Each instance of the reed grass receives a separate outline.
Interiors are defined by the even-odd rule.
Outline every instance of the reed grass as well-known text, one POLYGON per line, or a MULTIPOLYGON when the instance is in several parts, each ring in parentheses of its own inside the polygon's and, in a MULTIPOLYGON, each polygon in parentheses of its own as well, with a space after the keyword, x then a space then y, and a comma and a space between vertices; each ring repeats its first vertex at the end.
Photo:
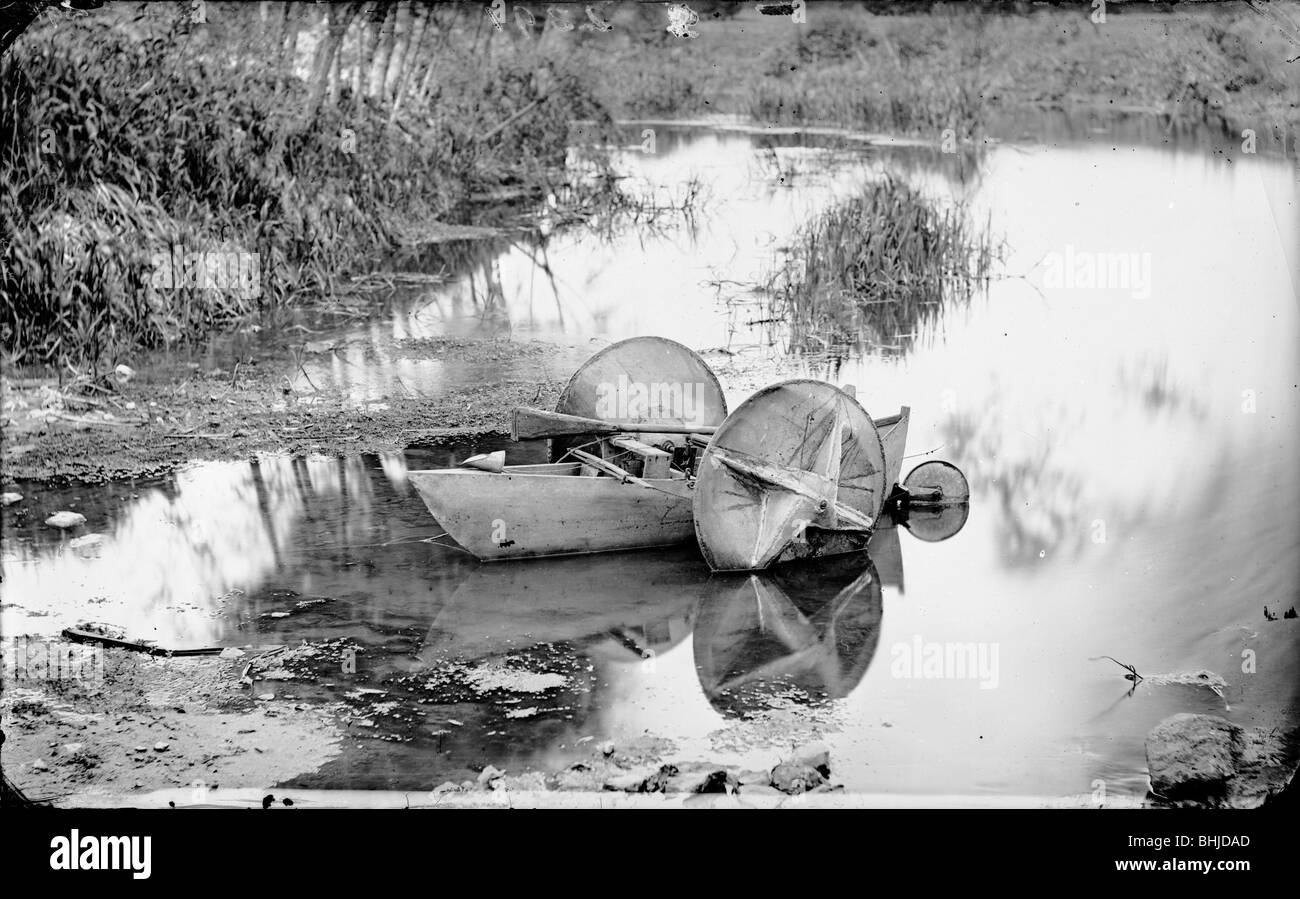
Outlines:
MULTIPOLYGON (((484 55, 467 42, 450 42, 439 57, 433 92, 422 102, 411 96, 400 108, 342 88, 336 100, 312 98, 310 81, 290 76, 259 48, 238 39, 195 41, 176 4, 144 8, 151 29, 131 28, 111 11, 49 23, 22 36, 0 62, 0 336, 7 364, 96 365, 133 350, 197 337, 248 316, 329 297, 395 247, 417 242, 424 222, 466 219, 475 197, 505 190, 533 196, 563 180, 573 121, 609 122, 575 70, 562 59, 534 52, 484 55), (178 247, 190 252, 256 255, 259 280, 256 291, 157 285, 158 260, 178 247)), ((257 5, 235 6, 224 15, 256 19, 257 5)), ((447 27, 467 28, 478 20, 467 16, 447 27)))
POLYGON ((904 182, 891 177, 867 185, 860 194, 824 213, 801 230, 763 287, 770 306, 767 316, 789 324, 791 349, 797 352, 819 352, 831 347, 867 345, 901 351, 908 347, 925 322, 934 318, 946 303, 964 302, 989 279, 1000 250, 986 222, 982 228, 973 224, 964 205, 940 206, 904 182))

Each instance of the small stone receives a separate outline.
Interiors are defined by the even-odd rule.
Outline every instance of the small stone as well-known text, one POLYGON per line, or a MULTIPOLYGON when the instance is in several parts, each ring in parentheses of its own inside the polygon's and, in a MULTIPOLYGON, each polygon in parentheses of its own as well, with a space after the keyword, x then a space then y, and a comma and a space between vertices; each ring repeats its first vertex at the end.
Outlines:
POLYGON ((169 750, 169 743, 161 741, 154 744, 153 749, 157 752, 165 752, 169 750))
POLYGON ((0 504, 6 507, 15 503, 20 502, 23 498, 22 494, 14 492, 5 492, 0 495, 0 504))
POLYGON ((85 516, 79 513, 68 511, 60 511, 50 516, 45 522, 46 525, 64 530, 74 528, 84 524, 86 520, 85 516))
POLYGON ((64 744, 63 749, 66 754, 74 756, 80 754, 84 748, 84 744, 79 742, 64 744))
POLYGON ((774 768, 771 775, 771 785, 785 793, 795 795, 808 791, 823 784, 827 781, 818 770, 809 766, 783 763, 774 768))
POLYGON ((134 747, 134 752, 139 753, 144 753, 148 751, 147 747, 142 745, 134 747))
POLYGON ((533 771, 519 775, 502 777, 493 784, 497 789, 515 792, 542 792, 548 789, 545 777, 541 772, 533 771))
POLYGON ((685 763, 677 766, 664 766, 672 768, 672 774, 666 778, 663 788, 664 792, 675 793, 721 793, 732 792, 738 784, 738 778, 727 770, 716 765, 693 763, 685 763))
POLYGON ((462 792, 462 787, 454 782, 447 781, 436 787, 431 791, 433 795, 440 795, 448 793, 462 792))
POLYGON ((616 747, 613 741, 608 740, 598 744, 597 748, 600 753, 606 757, 609 757, 613 755, 616 747))
POLYGON ((263 701, 272 701, 275 697, 275 693, 263 693, 257 695, 256 699, 263 701))
POLYGON ((660 766, 648 765, 626 771, 620 771, 604 779, 603 790, 638 793, 643 792, 662 792, 662 784, 657 783, 660 766))
POLYGON ((825 743, 818 741, 798 747, 786 760, 789 764, 806 766, 816 769, 826 777, 830 774, 830 757, 829 748, 825 743))
POLYGON ((124 384, 130 381, 135 375, 135 371, 130 367, 124 364, 120 364, 115 367, 114 371, 115 377, 118 383, 124 384))
POLYGON ((235 659, 243 657, 246 654, 243 650, 236 647, 226 647, 218 656, 223 659, 235 659))
POLYGON ((42 771, 49 771, 47 763, 43 760, 38 758, 31 763, 32 770, 42 771))
POLYGON ((505 772, 491 765, 487 765, 479 775, 477 779, 478 785, 483 786, 489 785, 494 781, 503 776, 505 772))
POLYGON ((68 544, 75 554, 83 558, 94 558, 99 556, 100 550, 106 538, 103 534, 94 533, 71 539, 68 544))

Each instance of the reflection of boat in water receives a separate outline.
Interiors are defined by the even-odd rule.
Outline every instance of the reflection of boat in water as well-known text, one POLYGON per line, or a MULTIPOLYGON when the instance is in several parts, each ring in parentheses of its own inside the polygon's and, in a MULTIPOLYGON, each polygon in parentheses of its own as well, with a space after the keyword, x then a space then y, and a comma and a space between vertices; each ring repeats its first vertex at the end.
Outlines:
POLYGON ((439 611, 426 636, 420 658, 427 663, 440 656, 478 657, 545 643, 571 643, 603 648, 600 654, 630 661, 666 651, 689 635, 695 608, 708 589, 709 570, 694 548, 689 546, 610 554, 521 561, 509 566, 482 564, 469 575, 439 611))
MULTIPOLYGON (((740 714, 770 706, 775 695, 795 692, 791 698, 802 702, 841 698, 849 694, 863 678, 876 649, 882 615, 882 577, 866 553, 854 553, 820 560, 816 563, 791 563, 772 573, 715 576, 710 595, 700 606, 694 632, 695 663, 703 690, 712 705, 725 713, 740 714)), ((883 549, 897 544, 897 529, 889 528, 878 533, 885 537, 883 549)))
POLYGON ((878 529, 867 550, 814 561, 789 563, 767 573, 712 574, 694 547, 684 547, 528 561, 508 566, 482 564, 469 575, 438 612, 427 633, 419 660, 425 665, 448 659, 483 659, 546 644, 567 644, 590 659, 631 664, 666 652, 692 634, 696 669, 709 702, 728 713, 764 706, 773 695, 796 687, 799 701, 841 698, 851 692, 865 674, 875 651, 882 614, 883 587, 903 589, 903 575, 898 526, 878 529))

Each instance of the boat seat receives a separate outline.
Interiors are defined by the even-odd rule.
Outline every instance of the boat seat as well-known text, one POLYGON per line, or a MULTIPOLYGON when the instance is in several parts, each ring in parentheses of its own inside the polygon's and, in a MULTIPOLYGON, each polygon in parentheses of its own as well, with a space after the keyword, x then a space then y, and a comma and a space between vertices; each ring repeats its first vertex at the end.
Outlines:
POLYGON ((616 436, 608 439, 607 443, 615 451, 614 456, 628 454, 640 461, 638 476, 649 479, 670 477, 671 454, 628 436, 616 436))

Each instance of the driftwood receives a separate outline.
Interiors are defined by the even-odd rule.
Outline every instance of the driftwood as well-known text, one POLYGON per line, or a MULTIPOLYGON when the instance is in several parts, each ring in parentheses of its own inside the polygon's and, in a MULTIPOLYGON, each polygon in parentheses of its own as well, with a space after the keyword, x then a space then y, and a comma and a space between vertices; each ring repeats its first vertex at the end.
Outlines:
POLYGON ((171 650, 155 646, 147 642, 117 638, 89 631, 66 627, 62 632, 62 636, 70 641, 132 650, 156 656, 167 657, 218 655, 223 651, 223 647, 208 647, 171 650))

